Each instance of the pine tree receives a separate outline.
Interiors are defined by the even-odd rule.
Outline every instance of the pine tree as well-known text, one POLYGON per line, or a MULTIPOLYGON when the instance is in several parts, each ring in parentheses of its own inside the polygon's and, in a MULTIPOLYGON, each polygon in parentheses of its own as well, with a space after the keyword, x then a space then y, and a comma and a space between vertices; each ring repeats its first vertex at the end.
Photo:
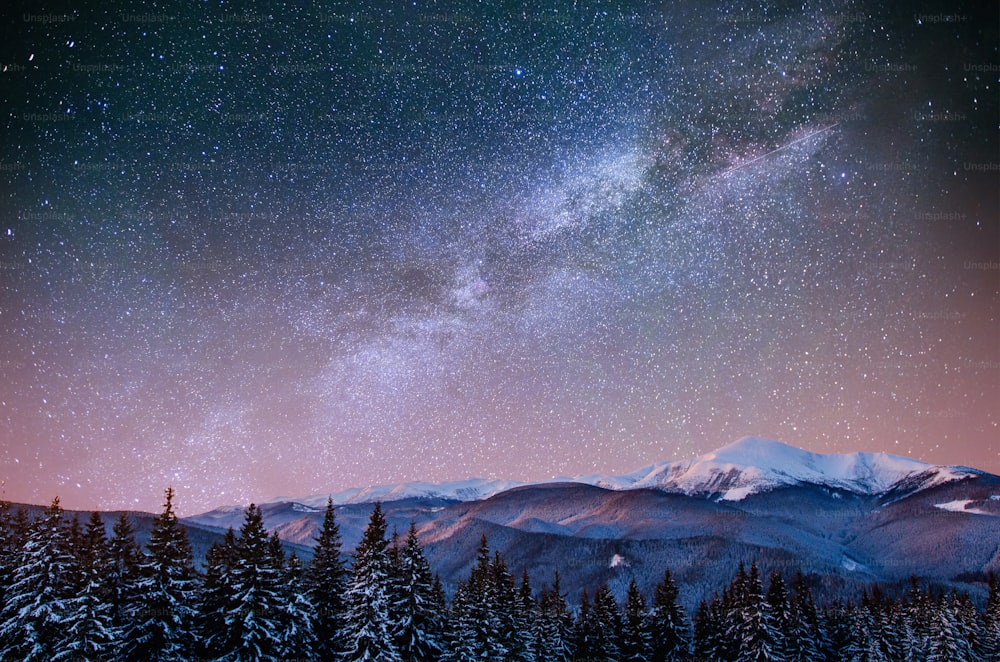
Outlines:
POLYGON ((136 596, 131 602, 129 613, 130 628, 123 638, 126 644, 125 656, 129 659, 146 660, 173 660, 192 657, 194 642, 194 618, 197 605, 198 583, 186 530, 179 522, 173 508, 174 489, 168 487, 163 512, 154 518, 146 553, 139 564, 140 576, 136 586, 136 596))
MULTIPOLYGON (((281 623, 279 657, 286 659, 315 659, 319 657, 318 644, 313 627, 316 620, 315 606, 311 602, 305 583, 305 568, 294 550, 284 564, 284 568, 281 574, 281 610, 279 618, 281 623)), ((273 536, 272 541, 277 537, 273 536)))
POLYGON ((105 526, 99 514, 94 512, 88 522, 86 529, 80 536, 77 545, 73 594, 66 602, 68 610, 63 623, 65 638, 64 644, 53 659, 101 659, 111 652, 114 641, 122 635, 114 627, 109 581, 111 564, 105 526))
POLYGON ((458 583, 449 613, 449 625, 446 631, 447 646, 443 659, 447 662, 476 662, 483 659, 476 651, 476 626, 472 616, 472 610, 467 586, 463 583, 458 583))
POLYGON ((527 568, 522 568, 522 573, 518 591, 514 614, 515 625, 519 638, 519 649, 516 653, 515 660, 522 662, 534 662, 538 659, 534 651, 534 636, 536 632, 533 626, 541 619, 538 610, 538 606, 535 602, 527 568))
POLYGON ((498 658, 516 660, 522 657, 526 648, 522 632, 518 628, 516 619, 517 607, 517 596, 514 579, 499 551, 495 551, 489 569, 489 600, 487 607, 494 621, 497 635, 497 643, 494 653, 498 658))
POLYGON ((11 504, 5 500, 0 500, 0 609, 6 601, 6 597, 12 583, 17 558, 24 540, 20 539, 15 532, 11 504))
POLYGON ((629 585, 626 597, 624 616, 621 633, 621 654, 620 659, 624 662, 648 662, 653 656, 651 618, 644 598, 633 579, 629 585))
POLYGON ((537 606, 537 617, 533 626, 532 639, 532 651, 536 659, 540 661, 568 662, 574 657, 572 644, 573 628, 573 619, 567 608, 565 597, 561 592, 561 579, 558 572, 555 572, 551 589, 542 588, 537 606))
POLYGON ((655 590, 650 622, 653 651, 651 659, 655 662, 676 662, 687 658, 690 648, 690 631, 685 612, 679 601, 679 591, 668 568, 655 590))
POLYGON ((793 627, 792 623, 793 619, 784 580, 778 571, 773 569, 769 576, 769 586, 766 598, 767 609, 770 614, 774 633, 773 656, 777 659, 786 659, 788 654, 789 641, 793 635, 792 631, 793 627))
POLYGON ((923 660, 930 648, 933 625, 932 609, 933 605, 929 595, 920 589, 916 578, 911 576, 909 593, 908 592, 904 609, 910 634, 904 643, 906 659, 923 660))
POLYGON ((345 659, 352 662, 366 661, 395 662, 402 660, 392 638, 397 629, 396 624, 389 622, 391 593, 389 560, 385 538, 387 526, 380 504, 376 503, 364 535, 356 550, 352 576, 346 592, 348 611, 345 633, 346 645, 345 659))
POLYGON ((777 649, 778 635, 764 596, 758 568, 755 561, 751 566, 744 585, 745 593, 741 596, 737 610, 737 621, 741 637, 738 661, 761 662, 782 659, 777 649))
POLYGON ((623 625, 620 611, 617 603, 608 586, 604 584, 594 594, 592 611, 595 628, 595 645, 596 657, 603 660, 616 661, 620 660, 621 652, 621 644, 620 635, 623 625))
POLYGON ((707 601, 703 599, 695 612, 694 623, 693 653, 696 659, 709 660, 719 659, 721 657, 714 644, 717 634, 717 624, 714 620, 707 601))
POLYGON ((328 498, 326 509, 314 550, 314 554, 306 573, 306 582, 310 599, 316 614, 313 630, 317 639, 318 654, 321 659, 331 659, 343 651, 344 623, 346 609, 344 597, 346 591, 347 573, 342 558, 342 540, 332 500, 328 498))
POLYGON ((1000 658, 1000 580, 991 570, 986 577, 989 591, 986 606, 981 618, 981 650, 980 654, 983 659, 1000 658))
POLYGON ((233 648, 229 643, 229 631, 226 622, 226 615, 236 608, 236 600, 231 587, 231 572, 237 561, 237 541, 235 531, 231 527, 226 531, 222 543, 214 542, 207 551, 205 561, 206 568, 199 603, 196 627, 198 634, 197 652, 199 657, 205 659, 217 659, 233 648))
POLYGON ((927 662, 940 662, 970 659, 967 643, 963 641, 956 620, 955 615, 946 602, 942 599, 936 602, 931 609, 931 623, 927 662))
POLYGON ((75 560, 69 548, 69 530, 64 521, 59 499, 55 498, 38 521, 33 523, 18 557, 7 599, 0 616, 0 639, 5 647, 0 651, 0 659, 35 661, 52 660, 63 651, 67 636, 63 624, 69 613, 68 601, 74 596, 75 560))
POLYGON ((596 660, 598 655, 596 625, 589 594, 585 587, 581 592, 580 604, 574 621, 573 636, 574 659, 596 660))
POLYGON ((283 610, 282 569, 275 564, 280 562, 276 555, 281 555, 280 543, 276 551, 263 524, 262 512, 254 503, 248 507, 236 544, 235 561, 223 583, 228 598, 223 619, 226 632, 226 644, 219 659, 228 660, 279 660, 282 656, 282 614, 283 610))
POLYGON ((129 614, 131 602, 137 598, 140 575, 140 564, 143 553, 134 536, 134 529, 126 513, 121 512, 112 529, 112 536, 108 544, 108 588, 113 627, 120 640, 131 630, 132 625, 129 614))
POLYGON ((411 523, 406 540, 398 552, 396 609, 398 630, 396 637, 397 646, 403 660, 418 662, 437 660, 442 653, 441 628, 439 621, 439 608, 434 595, 434 579, 418 538, 415 525, 411 523))
MULTIPOLYGON (((474 629, 473 648, 479 659, 501 659, 508 653, 505 646, 504 627, 506 594, 508 589, 506 580, 498 578, 506 572, 506 567, 493 563, 487 539, 483 534, 477 554, 476 561, 465 584, 464 607, 474 629)), ((512 579, 509 588, 512 593, 512 579)))
POLYGON ((827 635, 826 644, 823 650, 824 658, 829 662, 838 662, 851 659, 851 652, 855 647, 850 611, 843 604, 835 602, 824 609, 824 621, 827 625, 827 635))
POLYGON ((797 571, 793 581, 793 595, 791 601, 791 621, 789 630, 786 640, 786 656, 789 662, 812 662, 822 658, 822 639, 819 614, 808 585, 801 571, 797 571))

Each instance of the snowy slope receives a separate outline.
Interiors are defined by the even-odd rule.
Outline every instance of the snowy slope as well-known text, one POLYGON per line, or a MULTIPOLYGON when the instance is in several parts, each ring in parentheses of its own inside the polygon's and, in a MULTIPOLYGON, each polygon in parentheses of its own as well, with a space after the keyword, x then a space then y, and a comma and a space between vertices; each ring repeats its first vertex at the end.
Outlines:
POLYGON ((411 498, 436 498, 457 501, 477 501, 525 484, 520 482, 504 480, 472 479, 440 483, 412 482, 363 488, 351 488, 337 493, 312 495, 305 497, 278 497, 268 501, 273 502, 294 502, 316 508, 324 507, 330 497, 335 505, 363 503, 396 501, 411 498))
POLYGON ((747 437, 713 452, 688 461, 658 464, 617 479, 617 490, 649 487, 687 494, 717 494, 726 500, 740 500, 749 495, 788 485, 809 484, 867 495, 883 494, 904 483, 913 491, 976 475, 978 471, 966 468, 930 465, 913 459, 881 453, 819 454, 806 451, 776 441, 747 437))
MULTIPOLYGON (((913 459, 881 453, 822 454, 809 452, 777 441, 748 437, 691 460, 658 463, 621 476, 595 474, 555 478, 548 482, 570 482, 591 485, 613 490, 652 488, 674 493, 711 496, 724 500, 737 501, 751 495, 784 486, 807 484, 867 495, 879 495, 904 487, 910 493, 945 483, 981 474, 976 469, 931 465, 913 459)), ((351 489, 327 495, 323 494, 297 498, 279 497, 270 501, 295 502, 318 508, 324 506, 329 495, 337 505, 418 498, 437 498, 455 501, 474 501, 484 499, 516 487, 535 484, 506 480, 471 479, 442 483, 412 482, 393 485, 351 489)))

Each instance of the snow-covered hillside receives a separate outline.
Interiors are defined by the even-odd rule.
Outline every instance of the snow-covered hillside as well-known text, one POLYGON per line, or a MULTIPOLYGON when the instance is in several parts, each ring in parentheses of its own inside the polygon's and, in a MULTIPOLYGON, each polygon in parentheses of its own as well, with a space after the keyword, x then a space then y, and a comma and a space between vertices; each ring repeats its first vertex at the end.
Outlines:
POLYGON ((930 465, 913 459, 881 453, 822 454, 809 452, 777 441, 748 437, 690 461, 660 463, 618 478, 608 479, 606 486, 613 489, 655 488, 687 494, 717 494, 726 500, 739 500, 753 494, 788 485, 810 484, 867 495, 883 494, 904 483, 913 491, 976 475, 980 472, 968 468, 930 465))
POLYGON ((703 495, 734 501, 782 486, 809 484, 866 495, 883 494, 904 486, 909 493, 979 474, 977 470, 961 467, 931 465, 909 458, 880 453, 820 454, 807 451, 777 441, 748 437, 691 460, 658 463, 621 476, 594 474, 556 478, 536 483, 526 483, 508 480, 472 479, 441 483, 411 482, 392 485, 350 489, 340 492, 302 497, 278 497, 270 501, 294 502, 321 508, 330 496, 337 505, 378 501, 394 501, 410 498, 437 498, 456 501, 474 501, 487 498, 516 487, 547 482, 569 482, 587 484, 613 490, 651 488, 690 495, 703 495))

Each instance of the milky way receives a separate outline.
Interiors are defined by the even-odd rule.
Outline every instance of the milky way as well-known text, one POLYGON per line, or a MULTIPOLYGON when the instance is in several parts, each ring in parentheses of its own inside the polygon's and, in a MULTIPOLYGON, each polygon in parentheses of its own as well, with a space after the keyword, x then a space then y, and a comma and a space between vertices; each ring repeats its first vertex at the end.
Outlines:
POLYGON ((168 484, 186 513, 283 494, 303 495, 384 482, 492 477, 529 480, 576 473, 629 471, 650 462, 695 456, 746 435, 767 436, 819 452, 882 451, 1000 472, 1000 279, 997 9, 967 3, 886 9, 855 3, 730 4, 581 2, 498 6, 420 2, 349 5, 186 3, 8 8, 0 54, 3 131, 0 188, 0 461, 7 499, 43 503, 58 494, 68 507, 157 509, 168 484))

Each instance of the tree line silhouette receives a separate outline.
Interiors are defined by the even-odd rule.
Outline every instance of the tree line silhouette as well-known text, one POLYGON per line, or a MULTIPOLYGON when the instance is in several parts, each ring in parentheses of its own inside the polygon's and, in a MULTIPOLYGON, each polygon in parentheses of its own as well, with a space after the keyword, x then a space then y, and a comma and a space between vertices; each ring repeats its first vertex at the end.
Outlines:
POLYGON ((484 536, 467 578, 457 584, 450 601, 428 562, 413 524, 405 536, 389 535, 381 504, 375 504, 363 538, 347 564, 332 501, 328 502, 312 558, 305 564, 265 529, 260 508, 251 504, 239 531, 230 530, 207 551, 202 572, 196 568, 186 530, 174 513, 172 488, 167 490, 163 512, 155 517, 145 550, 136 543, 134 527, 124 512, 113 525, 110 538, 98 512, 83 525, 65 515, 57 499, 35 520, 0 501, 0 660, 216 660, 457 661, 568 662, 576 660, 625 662, 722 661, 883 661, 994 660, 1000 658, 1000 583, 990 574, 986 608, 979 611, 967 594, 930 592, 913 579, 907 595, 893 599, 875 587, 858 601, 817 605, 801 572, 788 583, 776 570, 764 582, 756 563, 741 566, 730 583, 689 617, 678 601, 679 589, 668 569, 648 602, 633 580, 621 606, 607 585, 581 593, 578 608, 570 609, 557 571, 548 584, 535 591, 525 568, 517 581, 499 552, 492 552, 484 536))

